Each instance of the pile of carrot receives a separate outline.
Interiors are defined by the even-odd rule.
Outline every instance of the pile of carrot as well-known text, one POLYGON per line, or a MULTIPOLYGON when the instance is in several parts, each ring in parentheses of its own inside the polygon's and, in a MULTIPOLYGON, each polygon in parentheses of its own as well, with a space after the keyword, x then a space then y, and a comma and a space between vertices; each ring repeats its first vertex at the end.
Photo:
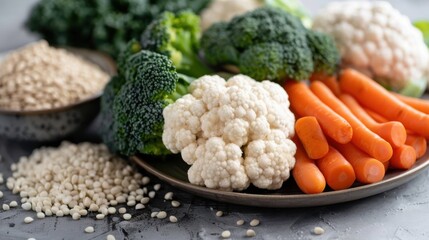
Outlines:
POLYGON ((344 69, 337 77, 318 77, 310 79, 309 85, 303 82, 286 81, 284 87, 288 94, 291 108, 297 119, 295 126, 296 136, 293 140, 297 144, 296 163, 292 173, 297 184, 304 193, 313 194, 323 192, 327 186, 333 190, 339 190, 351 187, 356 181, 365 184, 378 182, 383 179, 387 170, 392 169, 407 170, 415 164, 416 160, 425 154, 427 146, 426 140, 429 136, 429 101, 407 97, 387 91, 374 81, 363 74, 351 69, 344 69))

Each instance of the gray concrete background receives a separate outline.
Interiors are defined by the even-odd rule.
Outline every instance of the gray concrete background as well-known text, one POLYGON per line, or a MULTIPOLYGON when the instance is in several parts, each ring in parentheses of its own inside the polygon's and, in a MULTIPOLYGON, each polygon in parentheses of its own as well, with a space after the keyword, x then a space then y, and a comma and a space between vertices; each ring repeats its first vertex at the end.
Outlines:
MULTIPOLYGON (((330 206, 308 208, 288 209, 253 208, 227 204, 206 200, 172 188, 165 183, 157 198, 145 209, 137 212, 133 211, 133 218, 129 221, 122 221, 117 215, 103 220, 94 220, 88 217, 75 221, 68 217, 59 218, 51 217, 40 220, 35 218, 35 214, 18 209, 7 211, 0 210, 0 240, 26 239, 32 237, 39 240, 44 239, 105 239, 107 234, 113 234, 118 239, 219 239, 222 230, 231 230, 233 239, 243 238, 250 219, 257 218, 261 220, 261 225, 254 228, 257 233, 256 239, 363 239, 408 239, 417 240, 429 239, 429 171, 426 170, 414 180, 395 189, 369 198, 330 206), (159 208, 177 216, 179 221, 176 225, 164 220, 150 219, 150 212, 159 208), (168 191, 174 191, 176 198, 183 203, 179 209, 173 209, 163 201, 161 196, 168 191), (311 230, 316 226, 322 226, 326 232, 320 236, 311 235, 311 230), (85 234, 82 229, 90 225, 95 226, 95 233, 85 234), (27 216, 32 216, 36 220, 30 224, 24 224, 23 219, 27 216), (234 223, 239 219, 245 219, 247 224, 239 227, 234 223), (217 210, 225 211, 225 216, 220 218, 214 215, 217 210)), ((22 24, 30 7, 37 0, 0 0, 0 52, 15 48, 37 39, 23 30, 22 24)), ((9 176, 10 165, 23 155, 27 155, 38 145, 18 143, 0 139, 0 171, 9 176)), ((429 1, 422 0, 404 1, 395 0, 390 2, 413 19, 429 18, 429 1)), ((96 122, 91 128, 78 136, 70 137, 71 141, 96 141, 94 130, 96 122)), ((312 12, 325 4, 327 0, 302 0, 312 12)), ((0 185, 0 190, 5 193, 4 198, 0 199, 0 205, 19 198, 6 190, 5 185, 0 185)))

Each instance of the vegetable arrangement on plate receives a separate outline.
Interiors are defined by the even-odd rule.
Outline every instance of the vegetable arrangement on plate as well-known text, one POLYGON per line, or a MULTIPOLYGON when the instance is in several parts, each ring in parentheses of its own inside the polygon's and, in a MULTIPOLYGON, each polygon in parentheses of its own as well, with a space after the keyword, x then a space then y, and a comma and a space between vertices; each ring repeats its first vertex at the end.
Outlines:
POLYGON ((226 191, 241 191, 251 186, 270 190, 279 189, 292 176, 303 193, 314 194, 329 190, 339 190, 351 187, 354 183, 369 184, 382 181, 386 171, 409 169, 426 151, 426 140, 429 136, 428 101, 401 95, 420 96, 425 89, 428 78, 429 54, 422 35, 408 20, 386 2, 333 3, 327 8, 331 14, 317 15, 313 29, 306 28, 300 19, 281 8, 260 7, 224 21, 215 23, 202 32, 200 28, 200 17, 189 11, 176 13, 166 12, 156 17, 141 34, 140 41, 130 40, 118 58, 118 73, 106 87, 102 100, 102 139, 113 152, 127 156, 142 154, 153 156, 153 161, 168 161, 169 155, 180 153, 183 160, 189 165, 188 180, 193 184, 226 191), (367 11, 363 23, 372 24, 368 29, 359 24, 357 12, 367 11), (340 11, 349 6, 360 11, 340 11), (396 33, 401 37, 394 41, 390 35, 396 33))

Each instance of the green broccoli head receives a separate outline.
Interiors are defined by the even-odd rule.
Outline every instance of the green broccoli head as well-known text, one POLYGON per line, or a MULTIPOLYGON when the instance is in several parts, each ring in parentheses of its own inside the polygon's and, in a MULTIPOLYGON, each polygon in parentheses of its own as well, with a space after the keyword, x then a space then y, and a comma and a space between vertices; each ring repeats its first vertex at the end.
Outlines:
POLYGON ((304 27, 299 19, 279 9, 268 7, 263 7, 236 17, 227 23, 219 23, 212 25, 209 29, 205 31, 202 37, 202 48, 207 62, 213 65, 218 65, 233 64, 237 65, 242 73, 250 76, 258 80, 272 80, 281 82, 287 79, 294 79, 299 80, 308 79, 313 73, 316 63, 318 67, 316 70, 329 70, 330 74, 332 69, 327 69, 338 56, 338 52, 334 46, 328 45, 330 41, 318 36, 313 38, 321 38, 321 42, 325 46, 314 46, 313 43, 318 43, 307 37, 309 30, 304 27), (332 62, 325 63, 323 57, 332 62), (207 39, 209 43, 203 43, 207 39))
POLYGON ((100 113, 101 119, 100 134, 104 143, 106 144, 111 151, 117 153, 118 151, 117 145, 120 142, 116 140, 115 131, 116 126, 114 120, 113 122, 113 117, 114 113, 112 108, 114 100, 117 94, 125 82, 125 79, 119 76, 114 76, 105 87, 103 92, 103 96, 101 98, 101 108, 100 113))
POLYGON ((312 52, 313 59, 314 65, 314 73, 322 73, 327 75, 331 75, 335 73, 339 66, 340 60, 340 56, 334 41, 329 35, 320 32, 312 31, 307 31, 307 41, 312 52))
POLYGON ((238 64, 238 59, 239 53, 235 46, 232 43, 231 38, 228 34, 227 28, 228 24, 223 22, 215 24, 211 26, 210 31, 206 31, 203 35, 201 39, 201 46, 205 51, 206 59, 208 63, 212 65, 227 64, 238 64))
POLYGON ((26 22, 26 27, 31 31, 37 33, 43 38, 53 45, 73 46, 99 50, 110 54, 116 58, 129 39, 138 38, 151 21, 156 18, 165 11, 178 12, 185 10, 189 10, 199 13, 211 0, 103 0, 39 0, 32 9, 26 22))
MULTIPOLYGON (((129 56, 131 48, 127 48, 121 55, 122 63, 119 67, 119 76, 112 78, 111 82, 107 85, 102 98, 102 132, 103 140, 110 149, 118 153, 128 156, 140 153, 154 155, 165 155, 170 153, 165 147, 162 142, 162 136, 164 121, 162 113, 164 108, 188 92, 188 87, 193 78, 188 77, 177 73, 174 64, 167 56, 147 50, 143 50, 129 56)), ((134 46, 131 41, 128 46, 134 46)))
POLYGON ((141 39, 142 48, 148 50, 163 54, 169 57, 173 62, 177 69, 177 71, 188 75, 198 77, 212 72, 204 65, 203 65, 198 56, 200 33, 201 33, 199 17, 193 13, 188 11, 185 11, 175 14, 171 12, 165 12, 158 18, 153 21, 146 29, 143 33, 141 39))

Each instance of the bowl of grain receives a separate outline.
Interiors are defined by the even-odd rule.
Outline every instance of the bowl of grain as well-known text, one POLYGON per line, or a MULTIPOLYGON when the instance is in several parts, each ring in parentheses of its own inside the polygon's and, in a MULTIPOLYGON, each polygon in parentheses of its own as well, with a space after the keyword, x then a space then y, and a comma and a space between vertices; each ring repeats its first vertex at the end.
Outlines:
POLYGON ((59 140, 88 126, 99 113, 100 99, 105 85, 116 71, 115 64, 111 58, 101 53, 89 50, 72 48, 62 49, 50 47, 47 42, 42 40, 11 52, 0 55, 0 135, 10 139, 28 141, 50 141, 59 140))

